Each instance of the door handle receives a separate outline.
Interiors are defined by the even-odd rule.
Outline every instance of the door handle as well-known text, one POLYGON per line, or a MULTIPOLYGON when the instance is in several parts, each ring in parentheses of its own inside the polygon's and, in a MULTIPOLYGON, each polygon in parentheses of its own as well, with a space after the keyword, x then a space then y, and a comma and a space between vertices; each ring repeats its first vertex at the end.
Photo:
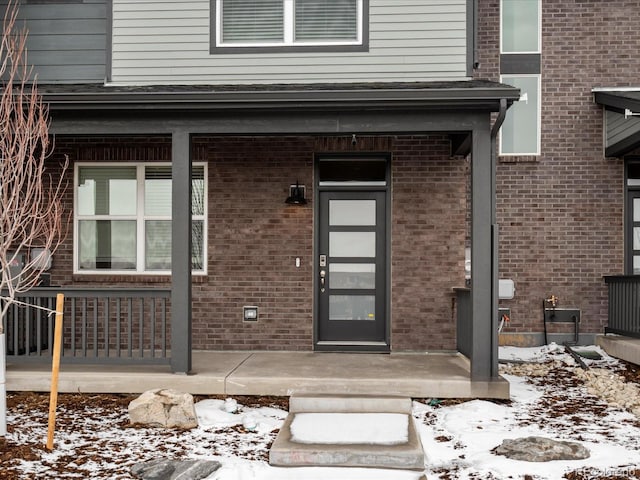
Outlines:
POLYGON ((325 270, 321 270, 320 273, 320 284, 321 288, 320 291, 323 292, 325 291, 325 284, 326 276, 326 272, 325 270))

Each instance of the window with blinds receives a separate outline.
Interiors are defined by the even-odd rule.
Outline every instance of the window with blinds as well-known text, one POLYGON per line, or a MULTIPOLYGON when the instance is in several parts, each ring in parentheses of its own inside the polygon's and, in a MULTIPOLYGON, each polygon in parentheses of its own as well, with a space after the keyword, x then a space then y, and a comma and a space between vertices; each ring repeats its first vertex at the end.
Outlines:
POLYGON ((357 0, 295 0, 295 41, 305 42, 321 40, 338 41, 356 41, 358 37, 358 15, 357 0))
MULTIPOLYGON (((75 227, 74 247, 75 271, 82 273, 113 271, 121 273, 171 273, 172 211, 171 207, 172 185, 171 166, 166 164, 128 164, 79 164, 76 169, 74 223, 75 227)), ((206 242, 206 185, 205 165, 193 165, 192 179, 192 270, 204 273, 206 242)))
POLYGON ((362 45, 363 29, 363 3, 368 0, 215 0, 217 25, 216 45, 221 47, 266 46, 289 46, 338 45, 362 45))
POLYGON ((222 23, 222 35, 223 43, 271 42, 284 42, 284 0, 225 0, 221 3, 222 23))

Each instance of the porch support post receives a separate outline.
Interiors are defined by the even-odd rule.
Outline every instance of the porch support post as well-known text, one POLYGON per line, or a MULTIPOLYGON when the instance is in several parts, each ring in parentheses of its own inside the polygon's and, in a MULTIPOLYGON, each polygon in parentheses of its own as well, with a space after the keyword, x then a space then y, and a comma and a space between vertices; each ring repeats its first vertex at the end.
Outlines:
POLYGON ((498 262, 497 249, 497 233, 495 207, 495 158, 492 154, 489 117, 487 120, 473 130, 471 172, 471 308, 471 380, 488 380, 498 377, 498 366, 497 295, 498 262))
POLYGON ((192 320, 191 255, 191 189, 191 173, 192 169, 190 141, 190 133, 185 130, 177 130, 172 133, 172 246, 171 321, 171 367, 173 372, 186 374, 190 372, 192 361, 191 342, 192 320))

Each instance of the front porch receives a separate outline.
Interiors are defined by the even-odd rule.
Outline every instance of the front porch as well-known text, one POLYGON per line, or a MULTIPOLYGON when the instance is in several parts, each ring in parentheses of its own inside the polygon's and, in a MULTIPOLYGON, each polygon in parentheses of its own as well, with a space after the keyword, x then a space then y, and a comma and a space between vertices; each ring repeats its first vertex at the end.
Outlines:
MULTIPOLYGON (((193 351, 192 375, 174 375, 168 365, 93 365, 63 364, 60 371, 59 392, 108 393, 140 393, 149 389, 170 387, 193 394, 212 395, 263 395, 290 396, 296 394, 332 394, 393 395, 417 398, 509 398, 509 383, 500 377, 490 380, 472 380, 468 360, 462 355, 454 353, 417 353, 363 354, 295 352, 233 352, 193 351)), ((7 391, 46 391, 50 390, 51 368, 45 364, 8 364, 6 377, 7 391)))

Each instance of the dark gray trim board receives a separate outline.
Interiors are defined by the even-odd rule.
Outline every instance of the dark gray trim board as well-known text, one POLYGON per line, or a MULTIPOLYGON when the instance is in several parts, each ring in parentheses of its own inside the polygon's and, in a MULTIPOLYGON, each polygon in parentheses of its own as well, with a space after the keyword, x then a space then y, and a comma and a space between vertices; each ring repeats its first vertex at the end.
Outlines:
POLYGON ((107 28, 106 41, 105 50, 106 48, 105 65, 105 82, 109 82, 112 80, 113 60, 113 0, 106 0, 106 6, 107 10, 106 15, 107 28))
POLYGON ((532 74, 541 74, 541 54, 500 54, 500 73, 505 75, 532 74))
POLYGON ((182 130, 173 132, 172 139, 172 255, 171 308, 172 312, 171 321, 172 348, 171 357, 171 366, 174 373, 189 373, 192 366, 192 318, 191 245, 192 241, 191 230, 191 176, 192 171, 191 150, 191 138, 187 131, 182 130))
POLYGON ((473 75, 473 71, 479 67, 478 40, 478 0, 467 0, 466 10, 467 16, 467 62, 467 76, 471 77, 473 75))
POLYGON ((40 92, 52 110, 115 110, 120 112, 124 109, 135 110, 174 110, 193 111, 197 110, 258 109, 312 109, 324 111, 335 109, 345 110, 349 109, 368 110, 373 108, 394 109, 401 108, 415 110, 430 108, 437 110, 455 108, 469 110, 485 110, 498 111, 500 99, 507 99, 509 104, 519 99, 519 89, 500 83, 480 80, 449 82, 416 82, 285 85, 279 84, 224 86, 173 86, 123 87, 96 85, 40 85, 40 92))
POLYGON ((229 112, 225 114, 209 115, 204 114, 190 118, 174 113, 168 116, 162 116, 157 113, 149 112, 137 115, 131 114, 127 120, 117 116, 84 115, 80 116, 71 115, 67 112, 55 112, 51 114, 52 120, 51 133, 74 135, 104 135, 169 134, 178 129, 188 130, 191 134, 233 135, 283 135, 288 134, 311 135, 394 134, 419 134, 427 132, 469 132, 489 119, 489 113, 465 112, 457 111, 453 112, 423 113, 412 111, 385 112, 381 111, 373 111, 368 113, 314 113, 291 112, 282 114, 229 112))
POLYGON ((604 126, 604 148, 606 157, 621 157, 640 146, 640 115, 635 115, 625 118, 624 113, 626 109, 636 114, 640 114, 640 90, 594 89, 594 101, 606 108, 604 126))
POLYGON ((626 107, 635 112, 640 112, 640 90, 620 90, 612 89, 610 90, 600 89, 594 91, 594 99, 596 103, 612 109, 616 109, 621 112, 623 112, 626 107))

